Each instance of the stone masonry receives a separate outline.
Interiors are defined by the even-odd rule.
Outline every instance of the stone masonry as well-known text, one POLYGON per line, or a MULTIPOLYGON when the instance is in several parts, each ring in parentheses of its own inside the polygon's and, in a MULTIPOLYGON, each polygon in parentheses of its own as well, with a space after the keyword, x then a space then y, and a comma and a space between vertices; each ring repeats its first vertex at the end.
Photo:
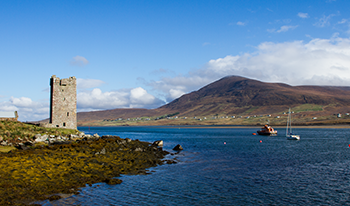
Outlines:
POLYGON ((76 77, 70 77, 65 79, 61 79, 53 75, 50 80, 51 91, 50 94, 50 126, 55 127, 73 129, 77 129, 77 122, 76 107, 77 103, 76 86, 76 77))

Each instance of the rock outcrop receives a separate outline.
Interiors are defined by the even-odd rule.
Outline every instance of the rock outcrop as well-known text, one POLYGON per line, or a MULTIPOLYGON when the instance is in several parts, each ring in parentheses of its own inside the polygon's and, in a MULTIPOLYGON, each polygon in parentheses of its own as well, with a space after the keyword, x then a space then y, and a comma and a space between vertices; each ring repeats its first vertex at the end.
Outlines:
POLYGON ((164 140, 160 140, 153 142, 153 144, 152 145, 156 146, 163 147, 164 142, 162 141, 164 140))
POLYGON ((173 148, 173 150, 178 151, 183 150, 183 147, 179 144, 177 145, 173 148))

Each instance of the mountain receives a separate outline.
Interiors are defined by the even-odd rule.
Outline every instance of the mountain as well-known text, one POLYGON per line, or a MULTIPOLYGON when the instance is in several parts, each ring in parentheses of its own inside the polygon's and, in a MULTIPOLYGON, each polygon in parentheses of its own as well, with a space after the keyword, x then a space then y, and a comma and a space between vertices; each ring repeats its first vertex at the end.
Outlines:
POLYGON ((178 111, 183 114, 196 115, 203 114, 203 115, 220 113, 237 114, 244 112, 254 107, 274 107, 277 111, 279 107, 283 108, 301 104, 308 104, 325 105, 336 104, 340 106, 349 105, 350 101, 350 87, 311 86, 292 86, 280 83, 267 83, 238 76, 229 76, 223 78, 204 87, 197 91, 184 95, 168 104, 161 107, 159 109, 174 111, 178 111))
MULTIPOLYGON (((281 112, 286 110, 286 108, 305 104, 318 105, 324 106, 329 105, 339 110, 339 108, 347 108, 350 103, 350 87, 314 86, 292 86, 281 83, 268 83, 242 77, 238 76, 227 76, 204 87, 198 90, 182 96, 167 104, 156 109, 119 109, 100 111, 78 113, 78 122, 84 122, 107 119, 146 117, 151 117, 177 113, 181 116, 197 116, 220 115, 264 114, 281 112)), ((329 109, 329 113, 335 112, 329 109)))

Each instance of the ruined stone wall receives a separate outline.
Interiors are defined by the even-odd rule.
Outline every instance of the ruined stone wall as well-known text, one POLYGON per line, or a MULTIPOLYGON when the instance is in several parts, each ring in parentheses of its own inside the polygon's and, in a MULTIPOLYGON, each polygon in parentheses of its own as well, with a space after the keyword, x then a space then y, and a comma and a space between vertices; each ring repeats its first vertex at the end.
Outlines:
POLYGON ((9 115, 8 114, 3 116, 0 115, 0 121, 18 121, 18 112, 16 111, 14 111, 13 114, 9 115))
POLYGON ((76 106, 77 102, 76 87, 76 77, 70 77, 66 79, 61 79, 53 75, 50 80, 51 91, 50 106, 50 123, 52 127, 56 127, 73 129, 77 129, 77 123, 76 106))
POLYGON ((18 121, 17 118, 0 118, 0 121, 18 121))

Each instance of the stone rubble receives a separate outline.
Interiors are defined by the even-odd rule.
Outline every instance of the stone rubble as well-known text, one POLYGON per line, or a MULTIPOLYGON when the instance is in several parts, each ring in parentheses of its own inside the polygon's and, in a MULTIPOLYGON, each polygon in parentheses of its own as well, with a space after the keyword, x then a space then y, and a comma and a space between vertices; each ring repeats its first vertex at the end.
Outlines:
POLYGON ((36 144, 36 143, 53 144, 65 142, 70 141, 79 141, 80 139, 91 140, 95 140, 100 138, 101 137, 97 134, 91 135, 83 133, 79 133, 79 135, 69 134, 71 135, 64 136, 46 135, 48 134, 41 135, 43 134, 38 134, 34 135, 33 139, 27 139, 17 138, 17 140, 4 140, 3 137, 0 137, 0 145, 3 146, 13 146, 21 148, 23 145, 32 146, 36 144))

